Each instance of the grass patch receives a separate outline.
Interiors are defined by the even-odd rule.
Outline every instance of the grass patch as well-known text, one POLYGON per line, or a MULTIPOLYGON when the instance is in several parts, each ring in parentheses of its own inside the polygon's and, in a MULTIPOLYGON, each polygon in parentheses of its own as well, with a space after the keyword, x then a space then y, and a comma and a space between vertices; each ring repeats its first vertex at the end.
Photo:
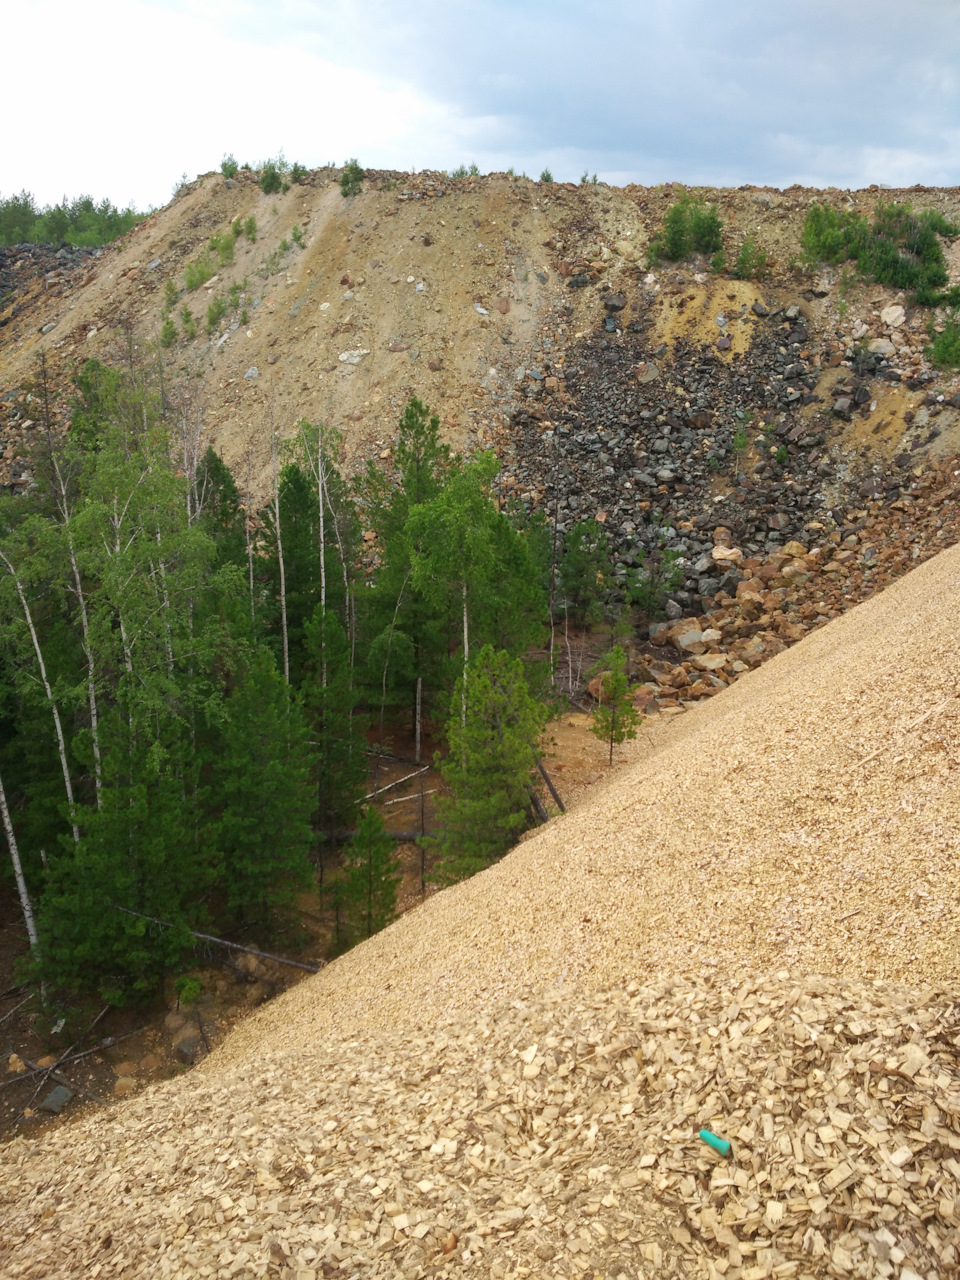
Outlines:
POLYGON ((759 248, 752 234, 748 234, 741 247, 731 273, 735 278, 743 280, 762 277, 766 273, 767 263, 767 254, 759 248))
POLYGON ((932 341, 925 349, 925 353, 935 366, 943 370, 960 368, 960 326, 955 313, 946 323, 942 331, 938 333, 934 329, 932 323, 927 328, 932 341))

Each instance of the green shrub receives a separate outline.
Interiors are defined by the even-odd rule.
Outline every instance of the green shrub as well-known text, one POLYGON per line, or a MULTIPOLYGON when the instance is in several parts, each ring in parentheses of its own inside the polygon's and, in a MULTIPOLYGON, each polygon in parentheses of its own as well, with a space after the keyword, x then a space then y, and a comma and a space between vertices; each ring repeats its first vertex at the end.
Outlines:
POLYGON ((651 242, 648 252, 649 265, 655 265, 663 259, 678 262, 688 258, 692 253, 715 254, 722 252, 722 234, 723 226, 715 206, 708 206, 687 194, 670 207, 665 217, 662 230, 651 242))
POLYGON ((184 305, 180 313, 180 318, 183 328, 185 337, 192 340, 196 337, 196 329, 195 320, 188 306, 184 305))
POLYGON ((454 169, 450 171, 450 177, 454 179, 459 179, 466 178, 469 173, 467 166, 463 164, 461 164, 454 169))
POLYGON ((303 230, 301 226, 297 225, 291 229, 290 238, 292 242, 298 247, 302 247, 304 242, 303 230))
POLYGON ((226 313, 227 309, 227 304, 225 299, 219 296, 212 299, 207 310, 207 331, 208 335, 213 333, 226 313))
POLYGON ((275 161, 268 160, 263 163, 260 173, 260 187, 264 194, 271 194, 281 191, 283 184, 283 179, 275 161))
POLYGON ((361 183, 365 175, 356 158, 348 160, 341 174, 340 181, 341 194, 345 197, 353 196, 362 193, 361 183))
POLYGON ((469 176, 474 177, 480 177, 480 171, 478 165, 474 162, 472 162, 469 167, 469 176))
POLYGON ((836 264, 855 260, 862 275, 874 281, 911 292, 915 303, 922 305, 936 305, 952 294, 942 292, 949 278, 940 237, 951 241, 960 235, 960 227, 948 221, 938 211, 928 210, 916 215, 909 204, 877 205, 872 225, 856 211, 839 211, 828 205, 815 205, 808 211, 801 244, 809 260, 836 264))
POLYGON ((689 217, 690 233, 693 246, 696 251, 705 254, 712 254, 722 250, 722 234, 723 226, 715 206, 702 204, 696 200, 689 207, 689 217))
POLYGON ((789 453, 786 445, 781 444, 777 449, 775 456, 775 458, 778 464, 785 466, 789 460, 789 453))
POLYGON ((711 260, 711 268, 715 273, 719 274, 727 269, 727 261, 725 252, 721 248, 713 256, 711 260))
POLYGON ((239 168, 238 164, 232 153, 224 156, 221 162, 220 169, 225 178, 231 179, 235 177, 239 168))
POLYGON ((247 283, 246 278, 242 283, 234 282, 229 289, 229 304, 231 308, 236 308, 239 304, 247 283))
POLYGON ((543 183, 551 183, 554 181, 552 173, 549 168, 544 168, 541 173, 539 181, 543 183))
POLYGON ((161 329, 160 338, 161 347, 168 348, 176 342, 177 338, 177 332, 176 327, 172 319, 168 316, 165 320, 161 329))
POLYGON ((238 217, 231 225, 231 233, 236 241, 243 233, 243 221, 238 217))
POLYGON ((748 233, 741 247, 732 271, 733 276, 738 279, 749 279, 762 276, 766 270, 767 258, 765 252, 759 249, 753 236, 748 233))
POLYGON ((295 161, 290 170, 290 182, 296 184, 301 184, 308 175, 308 171, 306 167, 295 161))
POLYGON ((245 308, 241 310, 240 319, 241 324, 245 327, 248 323, 248 313, 245 308))
POLYGON ((281 253, 285 253, 289 252, 291 248, 291 244, 286 238, 282 238, 278 246, 278 251, 281 253))
POLYGON ((960 368, 960 325, 955 314, 949 319, 941 332, 935 332, 932 325, 928 326, 928 333, 933 341, 924 349, 927 356, 936 367, 946 370, 960 368))
POLYGON ((234 259, 234 239, 232 233, 227 233, 212 237, 209 243, 210 250, 219 256, 221 267, 231 264, 234 259))
POLYGON ((164 285, 164 292, 163 313, 165 316, 171 313, 179 297, 179 291, 176 284, 172 278, 167 278, 164 285))
POLYGON ((177 977, 174 984, 178 997, 179 1005, 190 1006, 196 1004, 199 1000, 202 993, 202 983, 198 978, 185 976, 177 977))
POLYGON ((184 272, 184 283, 187 291, 193 291, 205 284, 216 272, 206 250, 195 261, 187 263, 184 272))
POLYGON ((250 215, 245 220, 243 226, 244 234, 251 243, 255 243, 257 236, 257 224, 254 216, 250 215))

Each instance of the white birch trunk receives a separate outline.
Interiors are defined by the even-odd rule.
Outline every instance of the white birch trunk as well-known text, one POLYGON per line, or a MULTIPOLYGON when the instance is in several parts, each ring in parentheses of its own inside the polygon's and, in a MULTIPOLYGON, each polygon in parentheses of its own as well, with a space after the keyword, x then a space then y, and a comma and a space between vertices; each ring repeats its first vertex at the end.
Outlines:
POLYGON ((90 639, 89 622, 84 591, 75 552, 70 524, 70 515, 65 483, 55 454, 52 454, 60 492, 59 505, 62 517, 81 618, 84 654, 87 662, 87 685, 95 775, 95 788, 97 808, 102 808, 102 765, 99 738, 99 723, 95 676, 95 665, 90 639))
POLYGON ((1 778, 0 779, 0 811, 11 858, 20 901, 31 949, 36 949, 40 943, 32 905, 23 871, 16 839, 1 778))
POLYGON ((280 582, 282 640, 284 675, 286 685, 290 684, 289 657, 285 585, 285 571, 282 544, 279 496, 276 432, 271 415, 271 436, 274 490, 274 506, 280 582))
POLYGON ((32 640, 44 689, 54 720, 60 760, 69 809, 72 833, 75 843, 80 841, 79 831, 74 816, 75 804, 67 757, 65 742, 58 706, 54 698, 33 619, 20 579, 6 555, 0 550, 0 557, 13 578, 32 640))

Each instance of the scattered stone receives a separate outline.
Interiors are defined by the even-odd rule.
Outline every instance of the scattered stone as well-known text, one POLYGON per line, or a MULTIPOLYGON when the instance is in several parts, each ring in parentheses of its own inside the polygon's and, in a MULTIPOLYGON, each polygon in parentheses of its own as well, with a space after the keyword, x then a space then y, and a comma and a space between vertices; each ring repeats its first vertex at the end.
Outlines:
POLYGON ((338 358, 340 362, 349 365, 359 365, 364 358, 370 354, 369 349, 360 349, 341 353, 338 358))
POLYGON ((70 1102, 75 1094, 65 1086, 57 1085, 40 1103, 38 1109, 54 1114, 59 1115, 70 1102))
POLYGON ((196 1060, 202 1044, 200 1035, 190 1033, 184 1035, 177 1040, 174 1051, 179 1061, 185 1065, 192 1066, 196 1060))
POLYGON ((252 366, 244 373, 244 380, 252 380, 258 378, 259 374, 258 368, 256 366, 252 366))

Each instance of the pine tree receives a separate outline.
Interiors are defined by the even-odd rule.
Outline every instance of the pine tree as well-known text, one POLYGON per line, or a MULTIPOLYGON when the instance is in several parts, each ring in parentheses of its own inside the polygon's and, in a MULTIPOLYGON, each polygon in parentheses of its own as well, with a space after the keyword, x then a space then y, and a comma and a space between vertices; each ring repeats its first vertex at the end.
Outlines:
POLYGON ((451 795, 440 797, 437 807, 439 834, 431 843, 440 857, 435 876, 443 884, 466 878, 489 865, 507 851, 531 820, 531 773, 548 710, 529 694, 521 660, 486 645, 474 658, 455 689, 448 726, 449 755, 438 763, 451 795))
POLYGON ((210 833, 218 854, 217 878, 224 891, 227 909, 233 920, 267 922, 269 910, 288 901, 311 881, 310 847, 312 836, 309 820, 314 802, 310 782, 312 753, 307 744, 307 730, 299 705, 282 680, 270 653, 261 648, 250 655, 236 673, 234 687, 224 705, 224 720, 209 769, 207 805, 216 814, 210 833))
POLYGON ((339 829, 352 825, 365 788, 368 772, 364 732, 367 720, 356 711, 358 697, 351 678, 349 645, 343 628, 333 611, 322 613, 319 605, 305 629, 307 654, 303 696, 305 713, 310 732, 312 774, 316 792, 316 819, 319 830, 332 836, 339 829), (321 662, 325 663, 326 682, 320 679, 321 662))
POLYGON ((571 621, 581 624, 596 620, 600 612, 600 602, 609 585, 612 575, 612 564, 609 552, 609 538, 602 525, 594 520, 584 520, 576 523, 565 535, 563 541, 563 553, 559 569, 560 599, 571 621))
POLYGON ((368 804, 364 810, 359 824, 343 855, 343 882, 342 889, 349 935, 354 942, 371 936, 384 928, 395 918, 398 889, 401 881, 401 867, 394 842, 386 833, 380 811, 368 804))
POLYGON ((609 744, 609 764, 613 765, 613 746, 636 738, 638 726, 642 719, 632 699, 626 669, 626 656, 621 646, 617 645, 600 660, 595 669, 600 673, 601 683, 600 699, 592 714, 591 733, 609 744))

